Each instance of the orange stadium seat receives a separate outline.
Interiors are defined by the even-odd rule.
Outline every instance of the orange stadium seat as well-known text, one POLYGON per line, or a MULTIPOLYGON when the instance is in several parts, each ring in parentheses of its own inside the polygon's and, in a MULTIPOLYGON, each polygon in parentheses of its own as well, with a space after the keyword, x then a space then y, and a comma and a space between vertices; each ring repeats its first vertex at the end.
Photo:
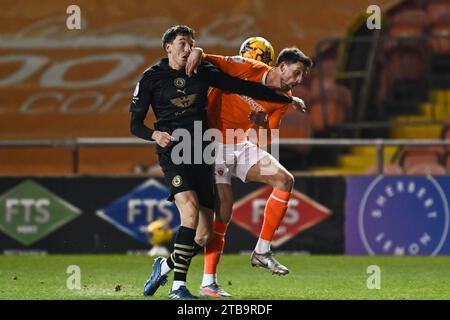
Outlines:
MULTIPOLYGON (((282 119, 279 134, 280 132, 280 138, 311 138, 313 129, 312 124, 309 117, 307 113, 301 113, 297 111, 290 107, 282 119)), ((309 149, 309 146, 299 145, 289 147, 298 151, 303 152, 309 149)))
POLYGON ((325 119, 324 111, 320 99, 314 100, 311 104, 309 114, 314 131, 319 132, 325 131, 329 127, 335 127, 340 125, 344 123, 345 117, 344 109, 333 99, 327 96, 327 103, 326 107, 327 115, 325 119))
POLYGON ((424 33, 423 27, 420 25, 405 23, 400 23, 390 26, 389 31, 389 35, 393 36, 404 37, 411 37, 423 35, 424 33))
POLYGON ((404 148, 400 157, 400 165, 404 170, 406 174, 445 174, 445 169, 442 165, 442 159, 444 155, 445 149, 439 146, 435 147, 419 147, 412 146, 404 148))
POLYGON ((430 45, 433 50, 434 54, 445 55, 450 55, 450 15, 447 16, 444 16, 441 20, 434 22, 431 27, 430 30, 431 35, 436 36, 448 36, 445 38, 434 38, 430 40, 430 45))
POLYGON ((417 9, 405 9, 392 16, 390 19, 391 26, 400 25, 406 25, 417 26, 421 28, 426 28, 430 22, 430 18, 427 12, 423 10, 417 9))
POLYGON ((443 154, 444 156, 445 150, 443 147, 439 146, 405 146, 401 152, 400 159, 404 156, 408 154, 422 154, 420 153, 429 154, 427 153, 435 154, 442 158, 443 154))
MULTIPOLYGON (((351 93, 347 88, 341 85, 332 84, 334 85, 325 87, 325 95, 327 111, 328 116, 326 122, 324 116, 324 111, 322 105, 322 100, 319 92, 315 92, 316 89, 311 89, 313 97, 312 98, 310 108, 310 117, 314 130, 318 132, 323 131, 328 127, 337 127, 345 122, 351 113, 351 93)), ((317 88, 318 86, 313 85, 312 88, 317 88)))
POLYGON ((430 54, 431 50, 425 41, 419 44, 408 40, 399 42, 393 46, 385 46, 384 51, 380 58, 382 62, 376 100, 379 101, 387 113, 403 111, 410 106, 410 101, 417 103, 418 100, 423 101, 427 97, 426 80, 425 76, 429 69, 431 60, 430 54), (383 102, 390 102, 385 104, 383 102))
POLYGON ((411 45, 399 45, 386 51, 385 52, 386 69, 388 78, 392 80, 417 80, 422 78, 427 70, 428 62, 428 56, 425 48, 411 45))
MULTIPOLYGON (((399 165, 395 164, 384 164, 383 169, 383 174, 386 175, 400 175, 404 174, 404 172, 402 168, 399 165)), ((377 173, 377 168, 376 166, 372 166, 367 172, 367 174, 372 175, 376 175, 377 173)))
MULTIPOLYGON (((421 36, 425 34, 430 22, 429 18, 426 12, 422 10, 414 9, 407 9, 398 12, 394 16, 390 17, 388 25, 388 35, 394 37, 400 37, 404 38, 421 36)), ((395 39, 391 39, 384 42, 383 46, 385 51, 390 50, 400 45, 409 45, 416 46, 419 41, 410 39, 406 40, 395 39)))
POLYGON ((350 90, 346 87, 342 85, 337 85, 335 89, 335 93, 334 97, 337 102, 343 107, 346 114, 346 118, 351 114, 352 102, 352 95, 350 90))
POLYGON ((418 163, 405 168, 405 174, 410 175, 446 175, 447 171, 445 167, 440 164, 436 163, 418 163))
POLYGON ((308 117, 307 113, 302 113, 297 111, 293 108, 290 107, 282 118, 280 128, 280 138, 307 138, 311 137, 311 124, 308 117))
POLYGON ((322 81, 325 88, 333 87, 335 86, 336 72, 336 60, 331 58, 327 58, 320 61, 313 68, 308 76, 308 83, 313 95, 317 94, 320 81, 322 81))
POLYGON ((312 101, 313 100, 318 97, 320 97, 321 91, 321 87, 320 87, 322 84, 324 91, 328 91, 332 90, 337 87, 335 79, 330 77, 326 77, 322 79, 321 83, 320 79, 316 76, 311 79, 309 86, 311 97, 312 101))
POLYGON ((292 89, 292 92, 293 96, 296 96, 304 100, 304 101, 307 106, 311 103, 312 97, 311 89, 302 84, 298 86, 297 86, 292 89))
POLYGON ((448 174, 450 174, 450 152, 447 152, 444 157, 444 163, 448 174))
POLYGON ((335 79, 336 77, 336 60, 331 58, 327 58, 325 59, 320 61, 315 65, 314 66, 312 70, 311 69, 310 77, 313 78, 319 77, 319 70, 321 70, 323 78, 328 78, 335 79))
POLYGON ((429 0, 425 8, 431 22, 432 23, 433 23, 440 20, 443 16, 449 16, 450 14, 450 2, 447 0, 429 0))

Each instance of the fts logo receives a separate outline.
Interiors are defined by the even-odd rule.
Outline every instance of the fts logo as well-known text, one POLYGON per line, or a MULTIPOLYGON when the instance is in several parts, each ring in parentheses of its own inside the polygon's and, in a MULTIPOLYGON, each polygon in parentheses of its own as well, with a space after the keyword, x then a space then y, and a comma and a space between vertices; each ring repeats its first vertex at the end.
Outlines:
POLYGON ((157 181, 153 179, 146 182, 122 197, 114 201, 103 209, 97 211, 97 215, 114 225, 118 229, 128 234, 134 238, 148 245, 146 228, 150 222, 159 219, 167 221, 172 229, 176 229, 180 224, 180 218, 175 204, 166 200, 169 194, 168 189, 157 181))
MULTIPOLYGON (((331 216, 332 212, 327 208, 305 195, 294 189, 288 204, 288 208, 285 216, 280 226, 275 233, 272 245, 277 247, 288 241, 304 230, 310 228, 331 216)), ((253 192, 237 202, 233 208, 233 222, 258 237, 264 220, 264 208, 272 192, 272 186, 265 186, 253 192)))
POLYGON ((447 236, 449 221, 449 212, 447 200, 442 188, 432 176, 424 177, 385 177, 381 176, 369 183, 360 203, 358 213, 358 228, 361 240, 368 253, 372 255, 436 255, 441 249, 447 236))
POLYGON ((81 214, 81 210, 76 207, 65 200, 45 187, 32 180, 27 180, 20 183, 0 196, 0 230, 27 247, 44 238, 81 214))

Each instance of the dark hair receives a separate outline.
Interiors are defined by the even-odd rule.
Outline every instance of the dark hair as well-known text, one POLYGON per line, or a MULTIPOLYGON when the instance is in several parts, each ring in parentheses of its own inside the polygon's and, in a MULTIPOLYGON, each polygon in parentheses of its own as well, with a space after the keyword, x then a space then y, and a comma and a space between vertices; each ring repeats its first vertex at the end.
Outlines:
POLYGON ((178 25, 170 27, 168 30, 166 30, 162 38, 162 45, 164 49, 167 43, 172 43, 178 35, 188 36, 192 38, 193 39, 195 39, 195 31, 191 28, 185 25, 178 25))
POLYGON ((312 67, 313 63, 311 58, 304 54, 301 50, 296 47, 291 47, 289 48, 284 48, 279 54, 277 58, 276 64, 277 66, 283 62, 285 62, 289 64, 300 62, 304 64, 306 68, 306 71, 312 67))

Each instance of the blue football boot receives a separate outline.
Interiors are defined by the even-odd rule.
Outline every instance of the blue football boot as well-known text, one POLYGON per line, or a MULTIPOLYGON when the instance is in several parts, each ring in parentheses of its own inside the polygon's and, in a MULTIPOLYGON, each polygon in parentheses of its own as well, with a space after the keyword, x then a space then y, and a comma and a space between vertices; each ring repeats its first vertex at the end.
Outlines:
POLYGON ((162 257, 159 257, 154 260, 154 263, 152 269, 152 273, 150 277, 147 281, 144 286, 144 293, 143 291, 144 296, 152 296, 162 284, 163 287, 167 282, 167 274, 165 275, 161 275, 161 267, 162 263, 166 260, 162 257))
POLYGON ((169 298, 174 299, 197 299, 199 298, 193 295, 192 295, 186 287, 187 286, 181 286, 176 290, 170 290, 169 293, 169 298))

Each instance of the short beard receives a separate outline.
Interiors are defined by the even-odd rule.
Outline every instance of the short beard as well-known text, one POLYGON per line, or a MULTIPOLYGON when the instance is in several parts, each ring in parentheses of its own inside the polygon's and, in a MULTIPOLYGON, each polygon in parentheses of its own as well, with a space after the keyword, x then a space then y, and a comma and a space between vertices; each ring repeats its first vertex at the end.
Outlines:
POLYGON ((280 88, 283 90, 289 90, 293 88, 293 86, 288 84, 282 80, 280 78, 280 88))

